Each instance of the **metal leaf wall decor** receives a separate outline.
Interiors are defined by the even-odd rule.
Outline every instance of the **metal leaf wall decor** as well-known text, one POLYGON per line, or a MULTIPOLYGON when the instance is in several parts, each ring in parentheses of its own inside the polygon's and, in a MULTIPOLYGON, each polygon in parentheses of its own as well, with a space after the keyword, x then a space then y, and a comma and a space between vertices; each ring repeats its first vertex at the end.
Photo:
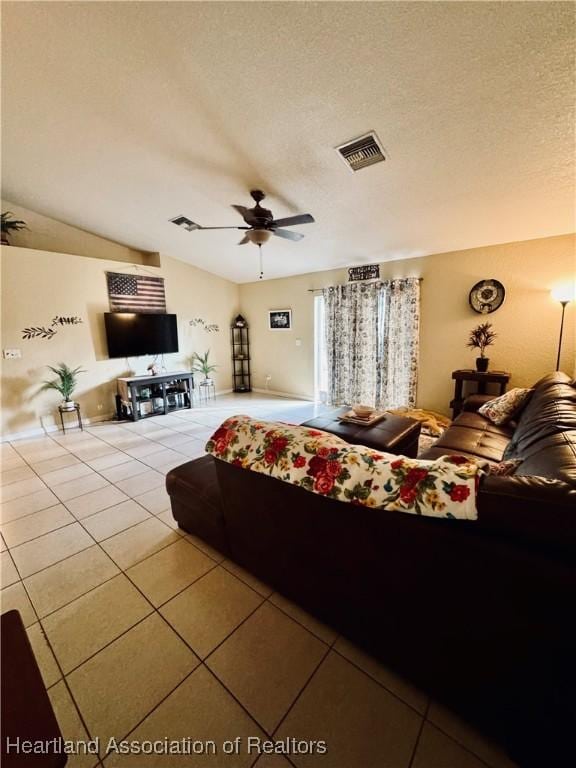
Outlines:
POLYGON ((60 316, 58 315, 53 318, 50 327, 40 326, 33 326, 22 329, 22 337, 25 341, 37 338, 44 339, 51 339, 57 334, 61 327, 72 325, 83 324, 83 320, 77 316, 60 316))
POLYGON ((196 318, 189 321, 189 325, 193 327, 201 327, 205 331, 209 333, 215 332, 219 332, 219 326, 216 324, 208 324, 201 318, 196 318))

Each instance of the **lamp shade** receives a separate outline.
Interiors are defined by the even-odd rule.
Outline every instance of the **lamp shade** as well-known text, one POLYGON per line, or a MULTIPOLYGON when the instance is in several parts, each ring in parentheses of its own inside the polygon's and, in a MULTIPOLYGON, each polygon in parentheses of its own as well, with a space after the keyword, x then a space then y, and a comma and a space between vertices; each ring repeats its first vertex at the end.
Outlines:
POLYGON ((575 300, 576 295, 576 286, 575 281, 568 281, 554 287, 551 292, 553 299, 562 303, 568 303, 575 300))

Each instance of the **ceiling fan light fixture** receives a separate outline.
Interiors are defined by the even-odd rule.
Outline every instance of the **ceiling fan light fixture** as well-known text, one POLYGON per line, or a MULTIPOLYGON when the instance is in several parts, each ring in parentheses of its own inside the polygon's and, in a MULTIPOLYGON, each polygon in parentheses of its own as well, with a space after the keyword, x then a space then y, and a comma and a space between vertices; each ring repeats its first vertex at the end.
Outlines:
POLYGON ((251 229, 246 232, 246 236, 252 243, 260 246, 268 242, 272 234, 271 230, 263 229, 251 229))

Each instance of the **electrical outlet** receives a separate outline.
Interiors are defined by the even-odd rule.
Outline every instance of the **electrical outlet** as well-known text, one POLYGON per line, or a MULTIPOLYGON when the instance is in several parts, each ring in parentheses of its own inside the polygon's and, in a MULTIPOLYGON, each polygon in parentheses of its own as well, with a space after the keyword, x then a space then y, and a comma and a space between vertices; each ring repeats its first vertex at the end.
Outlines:
POLYGON ((6 359, 18 359, 22 357, 20 349, 6 349, 4 350, 3 351, 3 358, 6 359))
POLYGON ((266 377, 266 382, 270 382, 272 378, 271 374, 267 374, 266 377))
POLYGON ((97 406, 97 410, 100 411, 103 409, 103 404, 99 403, 97 406))
POLYGON ((295 341, 295 345, 298 347, 300 347, 302 344, 302 340, 299 338, 298 337, 295 341))

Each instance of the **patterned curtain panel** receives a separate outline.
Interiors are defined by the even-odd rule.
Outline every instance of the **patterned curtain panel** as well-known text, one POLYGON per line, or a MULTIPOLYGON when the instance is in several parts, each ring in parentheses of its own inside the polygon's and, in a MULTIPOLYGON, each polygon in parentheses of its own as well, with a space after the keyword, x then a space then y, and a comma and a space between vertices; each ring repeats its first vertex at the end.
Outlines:
POLYGON ((415 405, 417 376, 419 327, 419 297, 420 283, 416 277, 398 280, 369 283, 353 283, 324 289, 326 347, 329 384, 328 399, 334 405, 360 403, 386 408, 415 405))

